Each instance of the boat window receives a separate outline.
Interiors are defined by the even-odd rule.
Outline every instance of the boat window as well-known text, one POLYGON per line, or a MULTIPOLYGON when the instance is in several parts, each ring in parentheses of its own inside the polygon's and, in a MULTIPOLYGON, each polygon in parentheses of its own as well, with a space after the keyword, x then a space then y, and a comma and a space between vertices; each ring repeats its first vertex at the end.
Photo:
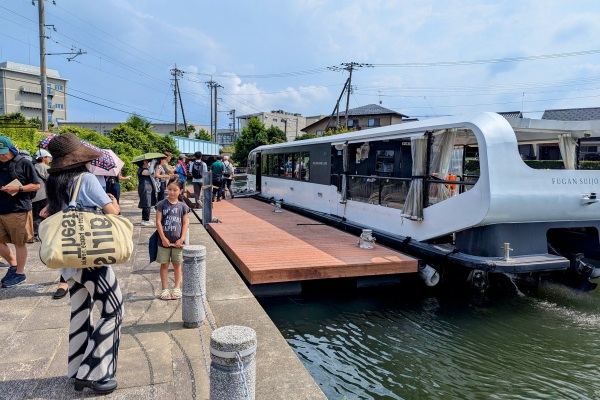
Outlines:
POLYGON ((268 156, 267 156, 263 154, 261 166, 261 174, 263 175, 267 175, 268 173, 268 156))
POLYGON ((310 157, 310 153, 308 152, 302 152, 301 154, 300 161, 297 165, 298 174, 297 174, 300 179, 305 181, 309 181, 309 175, 310 157))
POLYGON ((286 153, 284 156, 285 161, 284 166, 285 171, 284 176, 287 177, 292 177, 293 173, 294 164, 293 155, 290 153, 286 153))
POLYGON ((394 169, 395 155, 395 150, 376 150, 376 165, 375 169, 376 175, 381 176, 394 176, 395 168, 394 169))
POLYGON ((294 153, 293 156, 293 177, 295 178, 299 178, 299 170, 301 158, 301 153, 294 153))
POLYGON ((256 174, 256 170, 254 168, 254 162, 256 155, 254 154, 250 154, 248 157, 248 173, 251 174, 256 174))
POLYGON ((428 204, 431 205, 441 202, 470 189, 472 185, 466 185, 460 183, 462 182, 477 182, 479 171, 479 162, 472 148, 458 147, 456 141, 457 134, 456 130, 445 130, 433 134, 432 137, 429 172, 429 179, 427 180, 428 190, 428 204), (470 154, 472 158, 467 158, 470 154))

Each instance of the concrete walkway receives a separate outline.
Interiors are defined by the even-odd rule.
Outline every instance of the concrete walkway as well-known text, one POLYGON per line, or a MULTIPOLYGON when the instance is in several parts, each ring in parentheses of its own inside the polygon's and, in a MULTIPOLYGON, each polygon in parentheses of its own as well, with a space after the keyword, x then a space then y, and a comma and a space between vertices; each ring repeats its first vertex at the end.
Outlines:
MULTIPOLYGON (((147 242, 154 229, 140 226, 141 210, 137 209, 137 193, 126 193, 121 198, 122 213, 134 223, 134 254, 128 263, 114 267, 125 299, 124 319, 117 377, 119 388, 113 394, 99 397, 111 399, 209 399, 209 385, 207 367, 210 362, 208 348, 211 329, 207 321, 198 329, 185 329, 181 321, 181 301, 162 301, 156 298, 160 290, 159 264, 149 264, 147 242)), ((86 388, 82 393, 74 391, 72 381, 66 377, 68 328, 70 309, 68 296, 60 300, 52 300, 59 272, 46 268, 38 258, 39 244, 28 244, 29 256, 26 269, 27 282, 15 288, 0 289, 0 399, 65 399, 98 397, 86 388)), ((251 327, 258 333, 256 399, 325 399, 325 396, 241 279, 235 269, 191 213, 190 243, 207 246, 207 294, 209 314, 216 326, 239 325, 251 327)), ((0 267, 0 275, 4 275, 5 269, 0 267)))

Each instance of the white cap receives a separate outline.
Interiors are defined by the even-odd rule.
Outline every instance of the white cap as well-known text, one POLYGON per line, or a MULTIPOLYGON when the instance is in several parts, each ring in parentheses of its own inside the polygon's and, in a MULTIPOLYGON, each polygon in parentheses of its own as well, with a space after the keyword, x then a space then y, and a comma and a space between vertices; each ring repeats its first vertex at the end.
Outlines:
POLYGON ((42 149, 39 149, 35 154, 36 159, 44 157, 50 157, 52 158, 51 154, 46 150, 42 149))

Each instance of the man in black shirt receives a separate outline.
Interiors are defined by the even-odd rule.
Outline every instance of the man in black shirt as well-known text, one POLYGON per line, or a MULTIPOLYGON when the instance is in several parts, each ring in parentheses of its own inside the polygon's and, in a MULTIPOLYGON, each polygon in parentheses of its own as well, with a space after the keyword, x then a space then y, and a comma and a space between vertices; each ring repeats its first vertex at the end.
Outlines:
POLYGON ((8 137, 0 136, 0 254, 10 265, 7 273, 1 280, 3 288, 12 287, 25 282, 26 278, 24 270, 27 258, 27 252, 26 243, 33 238, 32 197, 32 192, 36 192, 40 187, 40 181, 36 174, 35 169, 31 161, 21 155, 8 137), (7 244, 11 243, 15 246, 16 258, 7 244))

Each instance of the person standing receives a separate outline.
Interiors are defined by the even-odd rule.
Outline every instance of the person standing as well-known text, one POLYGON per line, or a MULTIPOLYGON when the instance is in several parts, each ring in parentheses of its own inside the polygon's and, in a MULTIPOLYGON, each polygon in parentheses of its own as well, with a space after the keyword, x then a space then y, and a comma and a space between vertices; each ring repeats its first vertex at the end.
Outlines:
POLYGON ((211 166, 213 185, 213 197, 212 201, 220 201, 223 196, 224 198, 223 185, 223 171, 226 169, 222 161, 223 157, 219 155, 216 160, 211 166))
POLYGON ((155 187, 149 172, 150 160, 144 160, 137 163, 138 167, 137 175, 138 179, 138 191, 139 199, 138 208, 142 208, 142 220, 141 225, 146 226, 154 226, 154 222, 150 221, 151 207, 155 205, 156 203, 155 187))
POLYGON ((192 165, 191 170, 192 178, 194 193, 195 204, 194 206, 196 209, 201 208, 200 202, 202 193, 202 189, 204 178, 208 174, 208 169, 206 165, 202 160, 202 153, 198 150, 194 155, 195 159, 192 165))
POLYGON ((106 192, 112 194, 117 200, 118 204, 120 200, 120 196, 121 188, 120 181, 130 181, 131 176, 123 176, 120 171, 117 176, 106 176, 106 192))
POLYGON ((229 192, 230 198, 234 198, 233 192, 231 188, 232 182, 234 179, 234 168, 233 164, 229 161, 229 156, 223 156, 223 164, 225 168, 222 174, 223 176, 223 182, 224 188, 223 193, 225 198, 225 188, 229 192))
POLYGON ((33 239, 32 193, 40 189, 40 182, 32 162, 21 155, 8 137, 0 135, 0 256, 6 260, 10 266, 4 277, 0 280, 3 288, 13 287, 26 281, 25 266, 27 259, 27 252, 26 243, 33 239), (16 258, 11 250, 7 243, 12 243, 15 248, 16 258))
POLYGON ((41 220, 40 211, 47 205, 46 187, 45 183, 49 175, 48 173, 49 165, 52 159, 51 154, 42 148, 35 153, 36 163, 34 166, 35 170, 40 181, 40 189, 37 191, 35 196, 32 200, 32 211, 34 236, 33 239, 34 242, 39 242, 38 230, 41 220))
POLYGON ((187 205, 178 199, 185 188, 182 181, 177 178, 173 178, 168 182, 167 189, 167 197, 156 205, 156 225, 160 240, 158 248, 156 261, 160 264, 160 276, 162 289, 159 298, 163 300, 178 299, 182 297, 181 287, 182 275, 183 250, 184 242, 189 222, 188 217, 189 209, 187 205), (169 263, 173 263, 174 275, 174 289, 168 290, 168 273, 169 263))
POLYGON ((157 198, 157 203, 165 198, 166 185, 170 178, 178 175, 168 173, 166 165, 167 163, 167 158, 163 158, 159 160, 159 165, 155 169, 155 177, 159 183, 159 190, 157 198))
MULTIPOLYGON (((41 181, 40 188, 36 193, 36 195, 32 200, 33 225, 34 231, 33 242, 39 242, 39 225, 43 219, 40 214, 47 204, 46 183, 49 175, 48 170, 52 157, 50 153, 44 149, 40 149, 35 153, 36 163, 34 166, 37 174, 41 181)), ((58 286, 53 296, 53 299, 60 299, 66 296, 68 292, 68 285, 61 274, 60 276, 58 286)))
POLYGON ((185 154, 180 154, 178 160, 176 168, 175 167, 175 172, 178 176, 180 180, 184 183, 184 188, 185 186, 187 181, 188 171, 186 163, 187 157, 185 154))
MULTIPOLYGON (((104 265, 91 268, 67 268, 72 266, 66 265, 60 271, 64 279, 70 283, 71 316, 70 320, 67 376, 74 379, 74 390, 81 391, 86 387, 100 394, 107 394, 112 392, 119 386, 114 378, 116 372, 123 308, 123 300, 120 286, 110 265, 104 265), (92 317, 94 305, 98 306, 100 317, 94 327, 92 317)), ((48 149, 53 156, 53 163, 47 183, 48 206, 42 212, 42 217, 47 217, 64 209, 70 201, 70 194, 77 179, 81 176, 81 185, 77 200, 83 207, 98 208, 107 214, 119 214, 120 208, 114 196, 105 192, 94 175, 87 172, 88 163, 102 154, 87 147, 73 134, 66 133, 55 137, 48 143, 48 149)))

